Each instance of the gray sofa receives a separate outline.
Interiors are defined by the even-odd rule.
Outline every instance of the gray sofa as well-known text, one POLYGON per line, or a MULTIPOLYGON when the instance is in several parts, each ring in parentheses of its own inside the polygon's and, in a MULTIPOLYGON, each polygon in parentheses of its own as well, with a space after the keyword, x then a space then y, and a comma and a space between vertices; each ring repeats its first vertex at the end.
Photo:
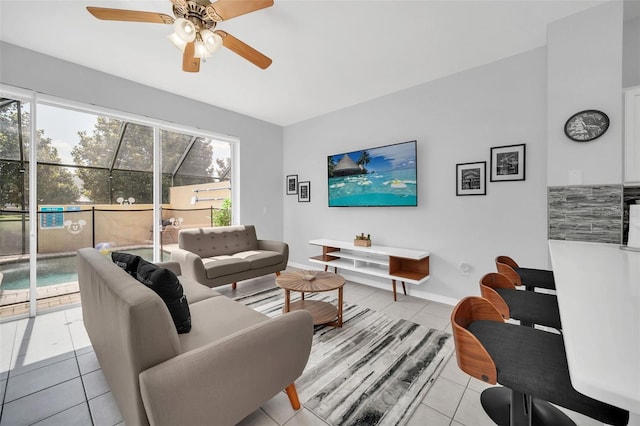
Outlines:
POLYGON ((287 244, 279 241, 265 240, 258 239, 254 225, 212 227, 181 230, 179 234, 179 248, 171 251, 171 259, 180 263, 183 274, 206 286, 214 287, 231 283, 235 289, 237 281, 254 278, 273 273, 277 275, 287 267, 289 253, 287 244))
POLYGON ((180 266, 173 261, 162 265, 176 273, 189 303, 191 331, 178 335, 167 306, 156 292, 137 280, 95 249, 80 249, 77 257, 79 282, 84 324, 105 377, 127 426, 145 425, 234 425, 285 388, 294 409, 300 408, 293 382, 302 374, 310 352, 313 329, 310 313, 302 311, 293 312, 271 319, 181 275, 180 266))

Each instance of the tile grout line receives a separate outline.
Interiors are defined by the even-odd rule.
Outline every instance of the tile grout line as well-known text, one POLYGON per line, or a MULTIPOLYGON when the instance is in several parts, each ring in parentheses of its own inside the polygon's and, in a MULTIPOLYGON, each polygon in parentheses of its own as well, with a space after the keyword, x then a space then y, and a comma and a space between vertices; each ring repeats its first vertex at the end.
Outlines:
POLYGON ((83 402, 86 404, 92 426, 95 426, 93 415, 89 401, 81 368, 79 363, 77 351, 71 331, 69 326, 73 321, 69 319, 67 315, 68 311, 65 311, 65 319, 68 321, 65 323, 65 327, 69 335, 71 342, 74 354, 74 358, 78 369, 79 376, 83 391, 85 401, 83 402))

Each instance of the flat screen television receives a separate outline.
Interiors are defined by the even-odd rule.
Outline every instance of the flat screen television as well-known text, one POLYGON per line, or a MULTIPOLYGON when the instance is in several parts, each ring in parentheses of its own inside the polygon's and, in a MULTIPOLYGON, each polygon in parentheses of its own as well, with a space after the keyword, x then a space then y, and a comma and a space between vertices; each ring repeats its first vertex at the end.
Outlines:
POLYGON ((328 207, 363 207, 396 206, 417 206, 417 145, 416 140, 328 156, 328 207))

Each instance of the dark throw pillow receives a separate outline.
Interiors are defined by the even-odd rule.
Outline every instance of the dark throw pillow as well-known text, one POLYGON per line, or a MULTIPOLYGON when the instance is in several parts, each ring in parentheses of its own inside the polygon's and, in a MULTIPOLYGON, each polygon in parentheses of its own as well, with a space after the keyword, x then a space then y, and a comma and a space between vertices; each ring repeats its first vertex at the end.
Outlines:
POLYGON ((159 267, 140 258, 137 270, 137 279, 157 293, 165 303, 171 315, 173 321, 179 334, 188 333, 191 328, 191 321, 190 312, 186 296, 183 291, 183 288, 175 274, 171 270, 159 267))
POLYGON ((123 269, 132 276, 136 277, 139 262, 141 259, 139 256, 127 253, 119 252, 112 252, 111 255, 112 261, 117 265, 123 269))

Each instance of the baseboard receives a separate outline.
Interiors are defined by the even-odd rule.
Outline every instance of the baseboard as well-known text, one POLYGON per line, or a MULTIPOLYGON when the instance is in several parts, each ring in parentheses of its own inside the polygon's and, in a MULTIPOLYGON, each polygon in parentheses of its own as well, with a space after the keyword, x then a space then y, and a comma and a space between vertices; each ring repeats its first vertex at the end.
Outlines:
MULTIPOLYGON (((339 271, 339 274, 345 278, 346 280, 370 286, 381 290, 392 291, 392 286, 391 282, 374 280, 366 276, 348 271, 339 271)), ((452 298, 419 290, 416 285, 410 284, 406 285, 408 295, 426 300, 432 301, 449 305, 455 306, 460 300, 452 298)), ((288 266, 300 269, 309 270, 324 270, 315 266, 311 266, 307 264, 302 264, 294 262, 289 262, 288 266)), ((428 281, 421 285, 428 285, 428 281)), ((400 287, 400 293, 402 290, 400 287)))

